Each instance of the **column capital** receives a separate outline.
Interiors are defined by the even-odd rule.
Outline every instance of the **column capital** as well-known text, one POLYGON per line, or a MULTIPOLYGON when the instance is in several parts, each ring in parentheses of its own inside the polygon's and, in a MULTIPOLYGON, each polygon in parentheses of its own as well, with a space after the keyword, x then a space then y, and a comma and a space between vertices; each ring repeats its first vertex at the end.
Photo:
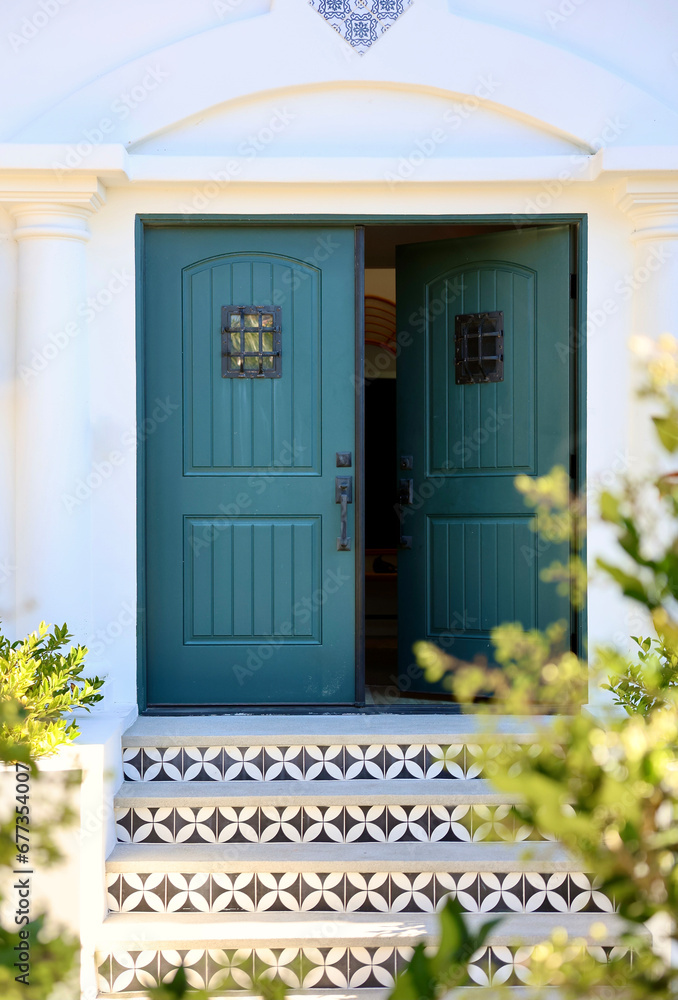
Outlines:
POLYGON ((11 205, 9 210, 14 222, 14 237, 18 240, 30 238, 65 239, 73 239, 85 242, 89 240, 90 234, 88 223, 92 210, 86 206, 73 204, 24 202, 11 205))
POLYGON ((87 240, 89 236, 87 219, 105 203, 105 188, 96 176, 84 177, 69 175, 55 183, 54 173, 48 175, 43 172, 30 172, 20 175, 15 172, 0 177, 0 202, 6 206, 15 223, 14 236, 18 239, 33 237, 58 238, 87 240))
POLYGON ((672 239, 678 238, 678 180, 671 179, 666 181, 640 180, 626 180, 616 193, 615 202, 618 208, 630 217, 634 225, 634 230, 630 238, 634 241, 672 239))

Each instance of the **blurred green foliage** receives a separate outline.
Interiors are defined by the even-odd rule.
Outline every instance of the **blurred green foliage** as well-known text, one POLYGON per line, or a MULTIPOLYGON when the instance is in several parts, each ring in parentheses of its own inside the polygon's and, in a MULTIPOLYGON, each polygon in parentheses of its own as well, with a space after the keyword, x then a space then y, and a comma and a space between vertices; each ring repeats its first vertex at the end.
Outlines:
MULTIPOLYGON (((89 708, 102 698, 98 692, 103 680, 83 678, 84 660, 87 650, 79 646, 65 649, 71 637, 66 626, 52 630, 43 621, 36 632, 14 643, 0 632, 0 764, 11 768, 5 777, 13 779, 14 765, 20 764, 29 776, 29 794, 23 797, 28 808, 27 817, 31 867, 52 865, 62 858, 54 834, 77 818, 69 803, 69 789, 80 780, 77 771, 50 775, 51 782, 59 781, 60 794, 48 796, 40 791, 41 776, 36 761, 73 741, 79 732, 75 721, 65 717, 76 708, 89 708)), ((30 971, 27 982, 17 981, 17 946, 21 941, 18 930, 0 926, 0 996, 5 1000, 47 1000, 58 984, 71 983, 73 990, 79 990, 74 964, 80 946, 70 935, 50 936, 45 926, 46 914, 41 914, 20 929, 29 932, 30 971)), ((0 817, 0 869, 6 871, 17 866, 17 814, 13 794, 0 817)))
MULTIPOLYGON (((648 374, 641 393, 649 407, 658 442, 639 467, 620 477, 616 488, 600 494, 597 515, 616 537, 617 555, 597 559, 595 572, 618 588, 636 612, 640 608, 654 637, 629 637, 628 649, 598 648, 587 663, 568 650, 569 623, 557 623, 545 632, 525 631, 519 623, 505 624, 493 631, 496 665, 461 663, 428 642, 414 647, 428 680, 444 679, 458 701, 488 715, 488 730, 494 714, 537 714, 547 706, 558 706, 556 715, 534 718, 539 734, 532 745, 507 745, 485 759, 485 773, 499 790, 519 796, 518 816, 525 822, 555 837, 580 860, 581 870, 597 875, 599 889, 616 907, 625 929, 615 937, 620 946, 609 961, 597 945, 606 938, 604 914, 591 940, 571 940, 563 929, 531 951, 528 983, 553 989, 571 1000, 614 995, 615 1000, 665 999, 678 997, 678 969, 669 954, 678 939, 678 474, 666 473, 667 457, 678 451, 678 342, 666 335, 655 343, 637 337, 634 347, 648 374), (582 708, 590 684, 611 693, 614 704, 595 714, 582 708), (646 925, 649 920, 654 932, 654 944, 646 925)), ((547 542, 569 542, 571 559, 553 564, 544 575, 570 594, 573 606, 580 606, 586 590, 584 498, 570 496, 568 475, 560 468, 537 480, 519 476, 516 485, 535 512, 535 527, 547 542)), ((420 1000, 410 969, 398 981, 392 995, 399 1000, 420 1000)), ((442 985, 446 970, 436 972, 436 982, 442 985)))

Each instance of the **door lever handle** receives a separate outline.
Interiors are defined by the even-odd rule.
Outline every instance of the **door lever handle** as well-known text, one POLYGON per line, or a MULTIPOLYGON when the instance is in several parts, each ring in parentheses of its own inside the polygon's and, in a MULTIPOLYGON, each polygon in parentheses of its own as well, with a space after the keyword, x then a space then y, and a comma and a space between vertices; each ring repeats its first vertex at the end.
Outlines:
POLYGON ((352 488, 353 480, 351 476, 337 476, 335 479, 335 502, 340 504, 340 535, 337 539, 337 551, 350 551, 351 547, 351 538, 347 536, 347 527, 348 515, 347 508, 349 503, 352 503, 352 488))

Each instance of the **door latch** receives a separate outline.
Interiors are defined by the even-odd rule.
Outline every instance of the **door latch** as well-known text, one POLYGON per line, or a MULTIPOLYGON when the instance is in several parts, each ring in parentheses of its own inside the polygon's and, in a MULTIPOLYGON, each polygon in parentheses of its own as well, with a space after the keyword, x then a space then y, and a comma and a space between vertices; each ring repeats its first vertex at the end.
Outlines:
POLYGON ((401 478, 399 481, 398 502, 400 525, 400 532, 399 547, 402 549, 412 549, 412 537, 403 535, 404 508, 413 504, 414 500, 414 480, 411 478, 401 478))
POLYGON ((347 536, 347 523, 348 519, 347 508, 348 503, 352 503, 353 499, 353 476, 337 476, 335 479, 335 502, 341 506, 340 513, 340 535, 337 539, 337 551, 350 551, 351 547, 351 538, 347 536))
POLYGON ((399 479, 399 503, 401 506, 412 505, 414 501, 413 479, 399 479))

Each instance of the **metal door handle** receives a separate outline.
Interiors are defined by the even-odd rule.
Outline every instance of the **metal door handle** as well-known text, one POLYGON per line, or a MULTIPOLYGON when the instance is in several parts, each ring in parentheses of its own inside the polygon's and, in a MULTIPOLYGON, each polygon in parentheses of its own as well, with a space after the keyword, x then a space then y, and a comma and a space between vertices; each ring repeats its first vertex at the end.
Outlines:
POLYGON ((347 536, 347 527, 348 515, 347 511, 348 503, 352 503, 352 485, 353 481, 351 476, 337 476, 335 479, 335 502, 340 504, 340 535, 337 539, 337 549, 340 551, 350 551, 351 547, 351 538, 347 536))

